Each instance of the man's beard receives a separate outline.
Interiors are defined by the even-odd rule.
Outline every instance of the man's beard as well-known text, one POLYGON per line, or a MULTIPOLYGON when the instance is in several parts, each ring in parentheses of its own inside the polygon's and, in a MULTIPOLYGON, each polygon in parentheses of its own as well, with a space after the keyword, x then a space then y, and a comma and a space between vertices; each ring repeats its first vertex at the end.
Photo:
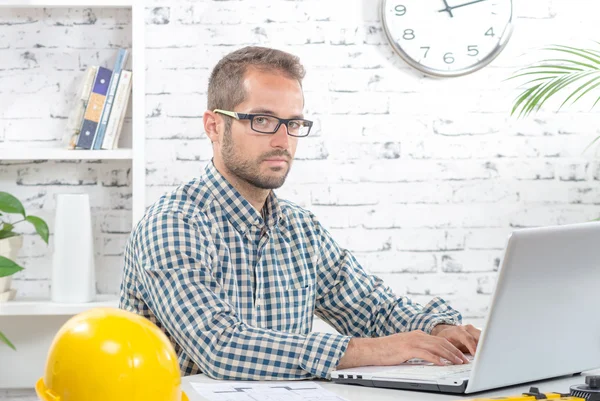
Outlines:
POLYGON ((254 163, 249 160, 245 160, 236 153, 232 139, 231 128, 225 131, 223 139, 222 156, 225 165, 229 171, 239 178, 258 188, 265 189, 273 189, 280 188, 284 183, 290 168, 291 162, 291 158, 288 152, 284 150, 276 151, 271 152, 263 156, 260 160, 264 160, 270 157, 284 157, 288 158, 290 164, 283 176, 270 176, 260 175, 260 162, 254 163))

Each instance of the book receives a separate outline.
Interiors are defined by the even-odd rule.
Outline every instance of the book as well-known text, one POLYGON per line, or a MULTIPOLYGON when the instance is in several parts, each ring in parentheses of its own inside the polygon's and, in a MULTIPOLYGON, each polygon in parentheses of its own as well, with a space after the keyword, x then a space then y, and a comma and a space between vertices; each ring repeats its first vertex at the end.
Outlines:
POLYGON ((76 147, 80 149, 91 149, 93 144, 94 137, 97 131, 109 86, 112 71, 103 67, 98 67, 98 69, 92 90, 90 94, 79 136, 77 142, 76 147))
POLYGON ((106 130, 106 133, 102 145, 102 149, 114 149, 118 147, 118 142, 122 128, 132 87, 132 72, 128 70, 122 70, 115 96, 112 110, 106 130))
POLYGON ((74 149, 76 145, 79 133, 84 119, 84 115, 92 88, 94 82, 97 74, 98 68, 97 66, 88 66, 80 83, 75 100, 67 121, 66 133, 64 137, 63 142, 68 149, 74 149))
POLYGON ((126 65, 129 53, 127 49, 119 49, 116 61, 114 67, 102 113, 96 134, 94 138, 92 149, 101 149, 113 103, 121 71, 126 65))

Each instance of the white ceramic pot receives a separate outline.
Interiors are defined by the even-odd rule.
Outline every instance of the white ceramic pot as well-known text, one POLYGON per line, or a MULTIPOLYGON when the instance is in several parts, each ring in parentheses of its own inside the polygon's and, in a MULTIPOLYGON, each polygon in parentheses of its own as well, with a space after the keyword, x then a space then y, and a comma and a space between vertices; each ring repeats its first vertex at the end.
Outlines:
MULTIPOLYGON (((19 236, 12 237, 5 239, 0 240, 0 255, 12 260, 15 260, 22 246, 23 242, 23 238, 19 234, 19 236)), ((0 277, 0 300, 7 300, 13 296, 14 296, 14 291, 11 292, 12 296, 1 296, 9 292, 12 280, 12 276, 8 276, 6 277, 0 277)))

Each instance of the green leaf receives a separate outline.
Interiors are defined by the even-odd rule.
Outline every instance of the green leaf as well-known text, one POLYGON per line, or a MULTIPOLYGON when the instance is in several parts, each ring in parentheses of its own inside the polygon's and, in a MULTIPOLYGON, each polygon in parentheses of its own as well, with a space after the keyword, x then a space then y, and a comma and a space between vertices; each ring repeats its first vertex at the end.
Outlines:
MULTIPOLYGON (((534 75, 538 75, 559 74, 568 74, 568 72, 564 71, 549 71, 551 72, 545 71, 531 71, 533 72, 529 72, 516 75, 511 78, 518 78, 523 76, 534 75)), ((546 79, 551 79, 554 77, 550 76, 547 76, 543 78, 546 79)))
MULTIPOLYGON (((560 105, 559 110, 568 104, 574 104, 600 86, 600 52, 596 50, 584 49, 560 45, 553 45, 544 49, 562 56, 554 58, 546 58, 536 64, 518 70, 511 79, 523 77, 536 77, 523 85, 524 89, 515 101, 511 114, 512 116, 518 112, 519 118, 540 110, 543 105, 550 99, 557 96, 558 92, 569 91, 560 105), (586 81, 571 90, 570 86, 578 81, 586 81)), ((593 109, 600 100, 599 96, 592 107, 593 109)))
POLYGON ((0 240, 9 238, 19 236, 19 234, 11 231, 0 231, 0 240))
MULTIPOLYGON (((547 95, 553 93, 553 92, 562 88, 562 84, 567 80, 572 79, 572 74, 567 74, 559 77, 546 77, 545 82, 544 84, 539 84, 529 89, 534 89, 532 90, 525 90, 522 94, 514 108, 512 114, 516 111, 519 105, 523 104, 519 117, 526 115, 539 108, 547 98, 547 95)), ((528 84, 545 79, 538 78, 531 81, 528 84)))
POLYGON ((16 348, 4 334, 0 331, 0 342, 4 343, 5 344, 11 348, 16 351, 16 348))
MULTIPOLYGON (((586 50, 574 48, 574 47, 559 45, 554 45, 557 47, 552 47, 548 48, 548 50, 561 52, 577 56, 587 60, 591 61, 596 64, 600 64, 600 59, 596 58, 596 56, 587 52, 586 50)), ((588 68, 595 68, 594 66, 589 64, 584 64, 588 68)), ((573 62, 578 62, 578 61, 570 59, 573 62)))
POLYGON ((596 83, 594 82, 600 80, 600 75, 599 75, 586 82, 586 83, 582 85, 569 96, 563 103, 560 107, 562 108, 570 99, 580 92, 583 92, 571 103, 573 104, 575 103, 585 95, 595 88, 600 85, 600 83, 596 83))
POLYGON ((583 70, 578 62, 573 60, 565 59, 544 59, 538 63, 544 65, 540 65, 531 67, 532 68, 546 68, 551 67, 559 69, 572 70, 579 70, 579 71, 583 70), (553 64, 557 62, 569 64, 574 64, 578 67, 574 67, 560 64, 553 64))
POLYGON ((586 51, 595 56, 600 58, 600 52, 596 50, 590 49, 586 49, 586 51))
MULTIPOLYGON (((547 95, 539 104, 538 109, 551 97, 556 93, 564 88, 565 88, 576 81, 581 79, 591 74, 591 72, 587 72, 585 73, 578 73, 571 76, 566 77, 562 77, 560 81, 547 95)), ((559 107, 559 111, 564 104, 559 107)))
POLYGON ((539 102, 543 99, 544 95, 565 79, 562 77, 555 80, 551 80, 540 86, 527 100, 524 105, 522 111, 526 116, 533 111, 539 109, 539 102))
MULTIPOLYGON (((543 84, 539 84, 526 90, 522 93, 513 108, 511 115, 515 113, 515 112, 519 107, 531 94, 533 92, 540 86, 543 84)), ((519 117, 521 116, 520 114, 519 117)))
POLYGON ((36 216, 29 215, 26 219, 29 222, 34 226, 36 231, 44 241, 48 245, 49 229, 47 223, 42 219, 36 216))
POLYGON ((598 98, 592 106, 592 110, 600 101, 600 95, 598 98))
POLYGON ((552 69, 570 71, 581 71, 585 69, 577 62, 571 60, 563 59, 547 59, 539 62, 535 65, 525 67, 520 70, 523 71, 539 69, 552 69), (565 63, 569 64, 571 63, 576 65, 576 67, 572 66, 564 65, 565 63), (555 64, 555 62, 559 62, 563 64, 555 64))
POLYGON ((2 223, 2 229, 1 227, 0 232, 5 232, 12 231, 14 227, 14 225, 9 223, 2 223))
POLYGON ((593 145, 600 140, 600 136, 596 138, 584 149, 583 153, 584 153, 593 145))
POLYGON ((551 63, 549 64, 544 64, 536 66, 538 68, 550 68, 548 67, 555 68, 574 68, 579 71, 592 69, 596 69, 596 66, 576 60, 572 59, 551 59, 549 60, 545 60, 539 63, 551 63), (563 63, 568 64, 568 65, 556 64, 553 63, 556 61, 563 63), (569 67, 569 65, 573 65, 577 67, 569 67))
POLYGON ((1 226, 0 233, 0 240, 12 237, 18 236, 19 234, 20 233, 13 232, 14 225, 9 223, 1 223, 0 221, 1 226))
POLYGON ((3 211, 7 213, 20 214, 24 217, 26 217, 25 210, 21 202, 15 197, 5 192, 0 192, 0 211, 3 211))
POLYGON ((4 277, 9 276, 23 270, 23 268, 11 260, 5 257, 1 256, 0 257, 0 277, 4 277))
MULTIPOLYGON (((561 77, 553 88, 546 95, 538 105, 538 109, 551 97, 556 93, 574 82, 592 74, 592 72, 579 72, 581 73, 574 74, 570 76, 565 76, 561 77)), ((564 103, 559 107, 559 111, 563 107, 564 103)))

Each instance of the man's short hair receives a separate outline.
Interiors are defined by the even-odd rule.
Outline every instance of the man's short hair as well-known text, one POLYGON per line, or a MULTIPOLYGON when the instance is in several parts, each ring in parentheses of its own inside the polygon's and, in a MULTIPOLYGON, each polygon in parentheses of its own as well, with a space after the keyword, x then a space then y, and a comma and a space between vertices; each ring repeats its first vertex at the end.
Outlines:
POLYGON ((207 105, 209 110, 220 109, 233 111, 234 107, 243 102, 246 96, 243 86, 244 76, 250 67, 263 71, 280 73, 292 79, 296 79, 301 85, 305 74, 305 70, 298 57, 280 50, 262 47, 248 46, 230 53, 220 60, 214 68, 209 79, 207 105))

